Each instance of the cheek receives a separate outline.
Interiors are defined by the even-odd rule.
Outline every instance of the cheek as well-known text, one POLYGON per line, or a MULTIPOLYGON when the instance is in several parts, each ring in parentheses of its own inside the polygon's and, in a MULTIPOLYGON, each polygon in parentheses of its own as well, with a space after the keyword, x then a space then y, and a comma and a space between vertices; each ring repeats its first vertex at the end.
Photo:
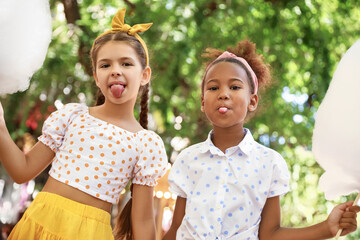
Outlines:
POLYGON ((101 78, 102 80, 101 75, 97 75, 97 77, 95 79, 96 85, 99 86, 100 86, 102 82, 101 80, 101 78))
POLYGON ((100 83, 98 77, 95 77, 95 83, 97 87, 100 87, 100 83))
POLYGON ((203 105, 208 108, 213 106, 216 101, 216 99, 214 99, 214 95, 213 92, 211 92, 207 91, 204 95, 203 101, 203 105))

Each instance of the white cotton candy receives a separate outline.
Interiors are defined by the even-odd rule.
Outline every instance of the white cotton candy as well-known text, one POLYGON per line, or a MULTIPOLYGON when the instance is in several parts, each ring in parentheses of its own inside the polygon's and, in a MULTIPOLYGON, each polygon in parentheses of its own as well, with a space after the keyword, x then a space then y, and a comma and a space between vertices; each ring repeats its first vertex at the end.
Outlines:
POLYGON ((30 79, 35 72, 41 67, 45 59, 48 47, 51 40, 51 18, 49 4, 49 0, 0 0, 0 95, 26 90, 29 86, 30 79))
POLYGON ((312 148, 315 158, 320 165, 325 171, 319 181, 319 187, 325 194, 325 198, 329 200, 334 200, 338 197, 360 192, 360 40, 358 40, 344 55, 338 65, 324 99, 320 105, 316 114, 312 148))

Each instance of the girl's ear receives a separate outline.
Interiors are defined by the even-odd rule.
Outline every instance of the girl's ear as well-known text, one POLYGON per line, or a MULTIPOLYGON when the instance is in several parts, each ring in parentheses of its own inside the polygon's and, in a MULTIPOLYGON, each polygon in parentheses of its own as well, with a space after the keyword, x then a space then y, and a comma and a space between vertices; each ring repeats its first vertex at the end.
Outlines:
POLYGON ((258 98, 257 94, 252 94, 250 98, 250 101, 248 107, 248 111, 250 111, 251 112, 256 110, 258 103, 258 98))
POLYGON ((142 75, 142 79, 140 83, 141 86, 143 86, 147 84, 147 82, 148 84, 151 78, 151 68, 148 66, 147 65, 143 71, 142 75))
POLYGON ((204 99, 202 95, 201 98, 201 111, 204 112, 204 99))

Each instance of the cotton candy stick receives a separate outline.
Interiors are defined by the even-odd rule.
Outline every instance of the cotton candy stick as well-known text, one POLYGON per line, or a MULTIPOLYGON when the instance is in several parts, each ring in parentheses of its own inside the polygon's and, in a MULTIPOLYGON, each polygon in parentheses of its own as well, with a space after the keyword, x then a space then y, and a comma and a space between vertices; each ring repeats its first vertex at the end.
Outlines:
MULTIPOLYGON (((356 198, 353 204, 353 206, 357 205, 360 198, 360 193, 359 193, 356 198)), ((338 238, 339 238, 341 234, 343 229, 339 229, 335 237, 336 240, 338 240, 338 238)))

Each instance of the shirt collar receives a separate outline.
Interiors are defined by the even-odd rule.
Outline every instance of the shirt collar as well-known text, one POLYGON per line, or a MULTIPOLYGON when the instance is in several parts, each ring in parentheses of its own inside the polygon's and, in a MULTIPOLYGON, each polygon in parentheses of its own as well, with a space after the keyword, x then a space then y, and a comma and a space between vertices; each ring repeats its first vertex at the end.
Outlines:
MULTIPOLYGON (((233 147, 238 148, 246 155, 249 155, 251 152, 254 146, 255 141, 249 129, 245 128, 244 129, 245 135, 244 139, 237 145, 233 147)), ((211 154, 217 154, 222 153, 213 143, 211 139, 212 133, 213 135, 213 131, 212 129, 209 133, 207 138, 206 141, 204 141, 200 147, 200 151, 201 153, 205 153, 209 150, 211 154)))
POLYGON ((211 139, 212 133, 213 135, 213 131, 212 129, 209 133, 207 138, 206 141, 203 142, 200 147, 200 153, 205 153, 209 151, 213 154, 220 151, 217 147, 215 147, 211 139))
POLYGON ((246 133, 244 139, 239 143, 239 147, 245 155, 250 155, 254 147, 256 142, 255 141, 250 131, 250 130, 245 128, 244 130, 246 133))

